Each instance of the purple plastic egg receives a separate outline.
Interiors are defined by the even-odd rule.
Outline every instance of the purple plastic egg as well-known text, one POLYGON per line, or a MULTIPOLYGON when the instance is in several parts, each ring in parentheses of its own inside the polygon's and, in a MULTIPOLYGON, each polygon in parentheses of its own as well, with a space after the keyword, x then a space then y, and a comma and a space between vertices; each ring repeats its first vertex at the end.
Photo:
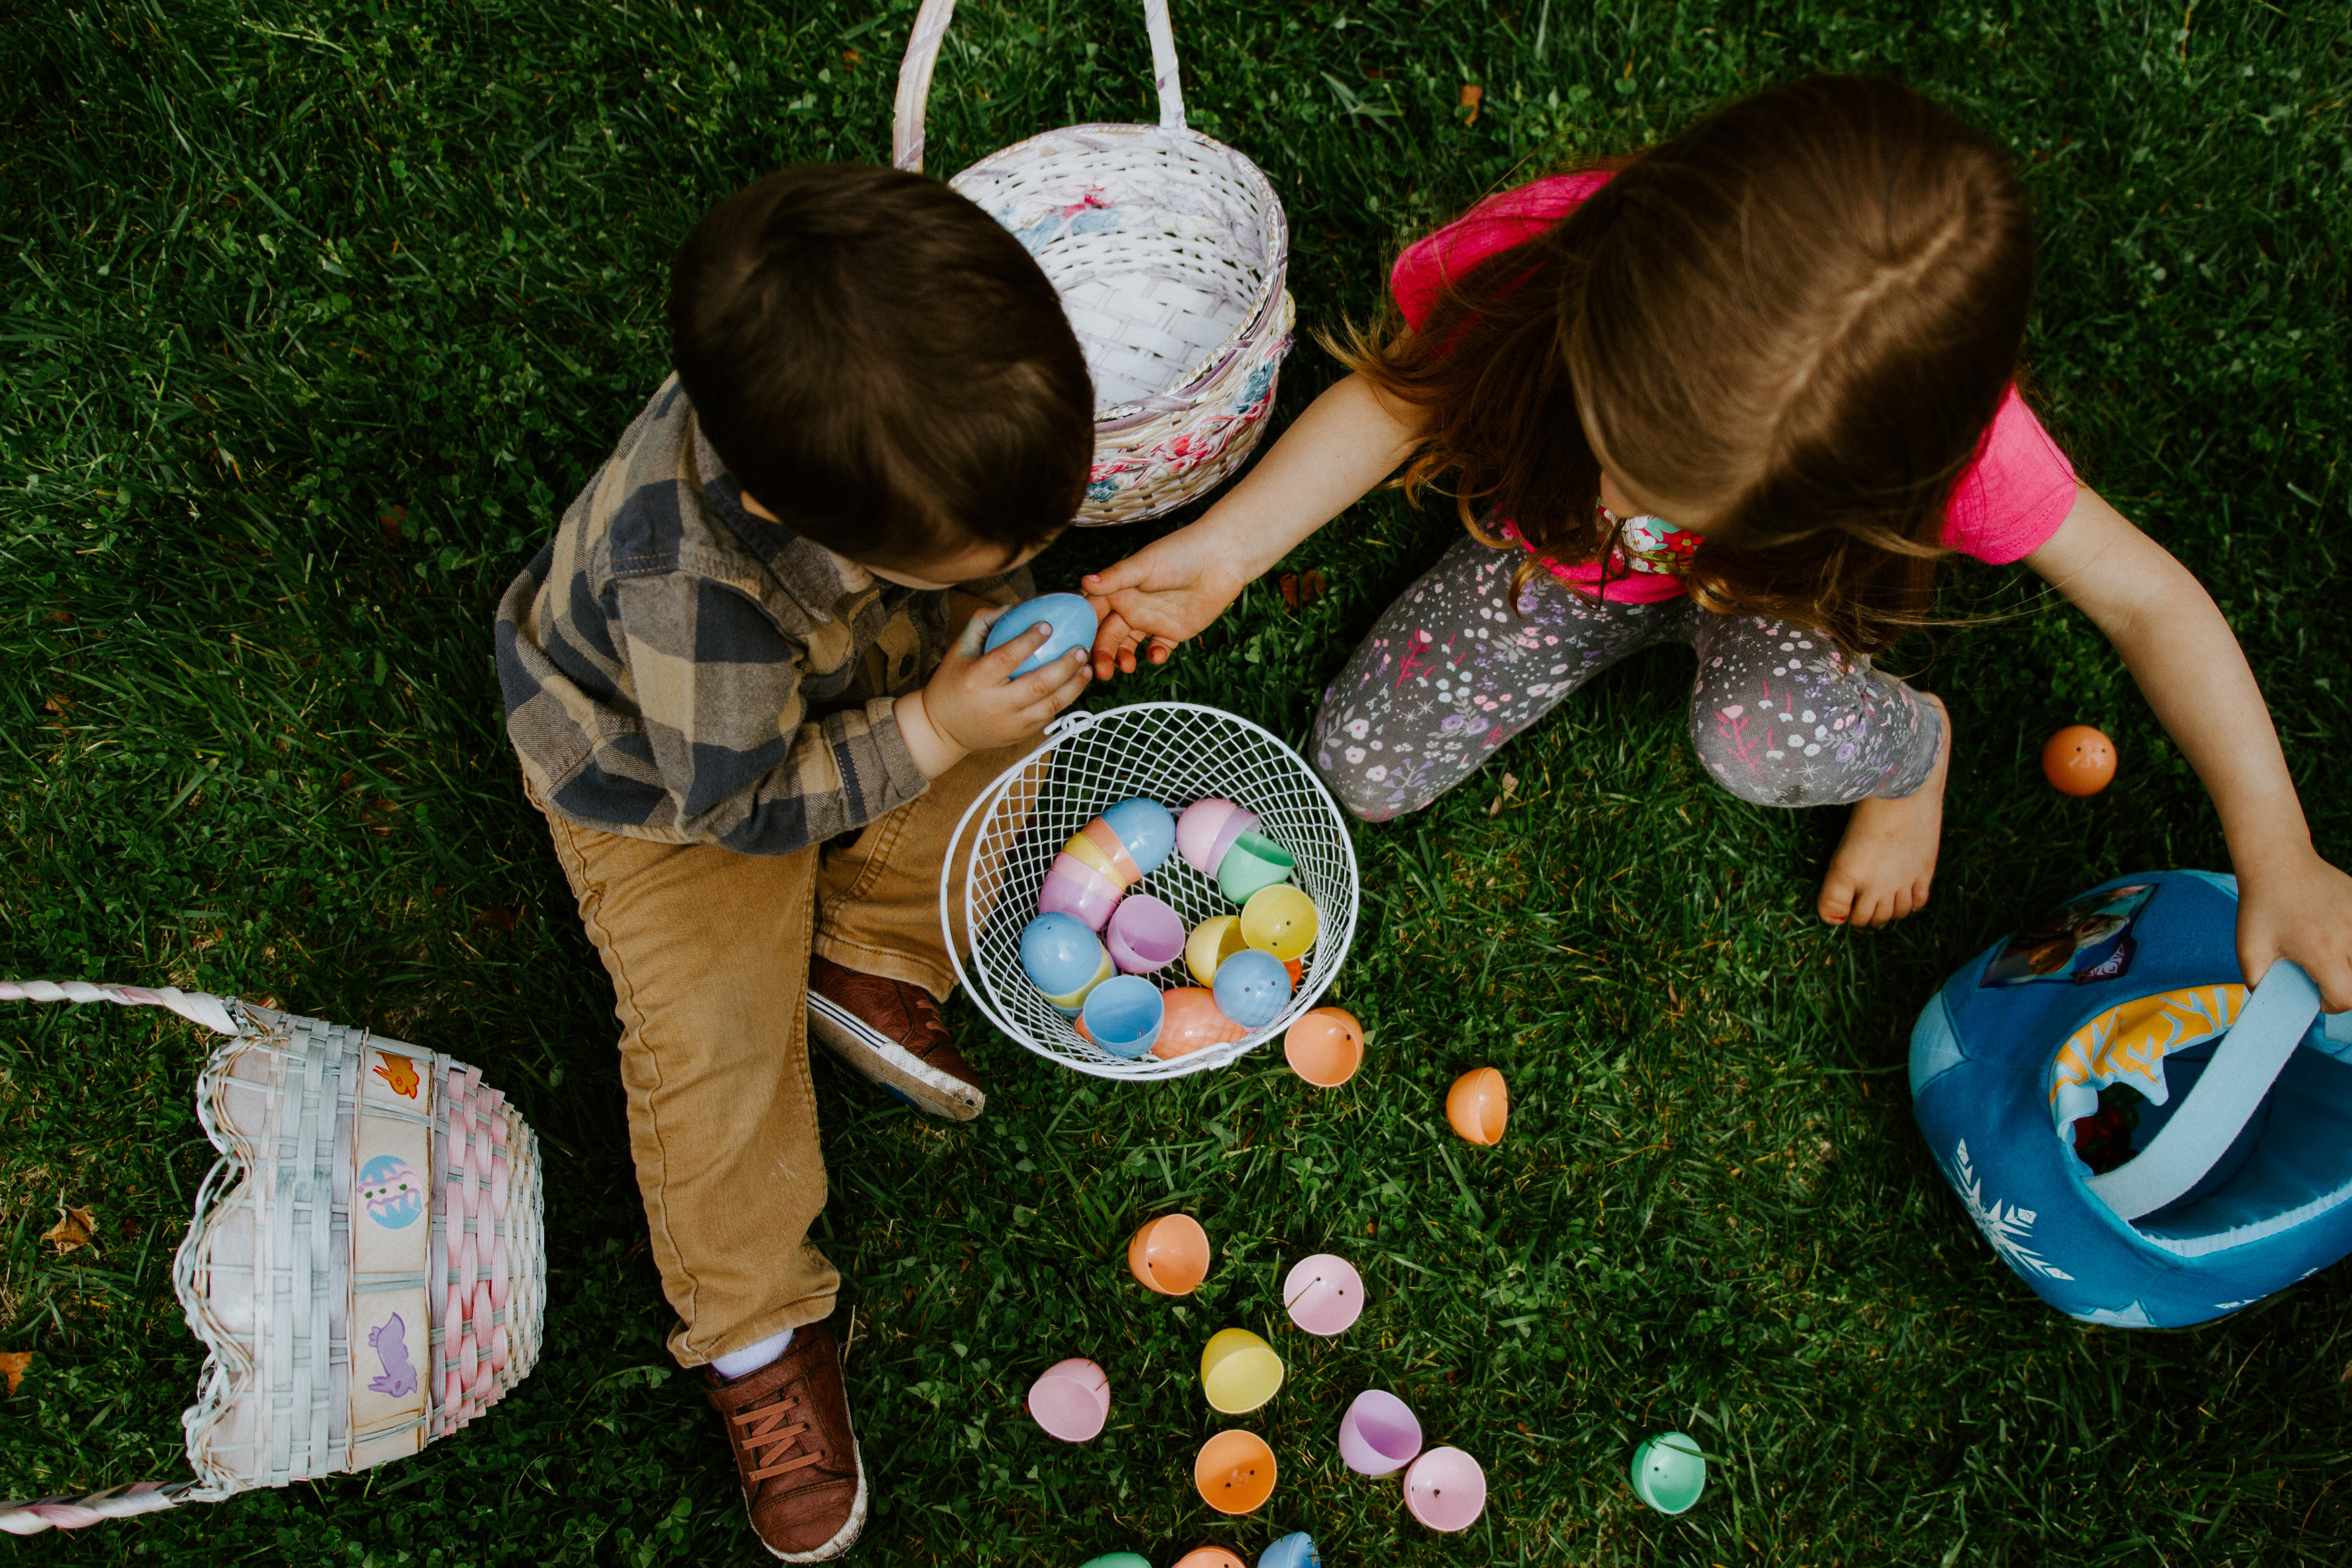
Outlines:
POLYGON ((1247 815, 1233 801, 1220 798, 1207 798, 1189 805, 1178 820, 1176 831, 1177 849, 1185 861, 1204 875, 1214 877, 1216 862, 1211 857, 1216 840, 1228 821, 1237 815, 1247 815))
POLYGON ((1137 894, 1123 899, 1109 919, 1107 941, 1114 964, 1128 974, 1150 974, 1163 967, 1183 951, 1187 933, 1178 911, 1152 894, 1137 894))
POLYGON ((1042 884, 1037 906, 1041 914, 1064 913, 1081 920, 1090 930, 1100 933, 1121 898, 1121 890, 1087 865, 1065 853, 1057 856, 1042 884))

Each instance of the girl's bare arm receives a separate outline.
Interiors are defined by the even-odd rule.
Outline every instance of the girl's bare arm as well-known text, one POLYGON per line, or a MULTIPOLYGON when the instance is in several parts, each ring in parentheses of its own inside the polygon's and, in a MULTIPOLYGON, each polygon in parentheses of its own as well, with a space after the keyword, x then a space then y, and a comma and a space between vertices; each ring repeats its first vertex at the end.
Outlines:
POLYGON ((2352 879, 2320 857, 2315 850, 2261 689, 2235 637, 2211 597, 2188 569, 2085 486, 2063 525, 2026 562, 2088 615, 2116 646, 2155 712, 2206 787, 2217 808, 2241 888, 2238 948, 2245 976, 2255 982, 2274 958, 2290 957, 2312 974, 2332 1012, 2352 1009, 2352 879))
POLYGON ((1394 471, 1409 455, 1419 426, 1417 411, 1394 409, 1360 375, 1350 375, 1326 391, 1293 423, 1245 478, 1198 520, 1082 581, 1101 619, 1094 649, 1097 673, 1108 679, 1115 665, 1132 673, 1137 645, 1149 641, 1151 662, 1164 662, 1170 649, 1212 624, 1247 584, 1394 471))

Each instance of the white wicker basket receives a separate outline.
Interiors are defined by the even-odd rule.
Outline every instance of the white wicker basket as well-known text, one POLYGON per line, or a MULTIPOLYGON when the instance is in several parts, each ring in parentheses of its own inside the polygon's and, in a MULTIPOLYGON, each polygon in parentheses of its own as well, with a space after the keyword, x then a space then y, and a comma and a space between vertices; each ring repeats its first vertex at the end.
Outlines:
MULTIPOLYGON (((1092 1076, 1133 1080, 1167 1079, 1228 1064, 1283 1030, 1314 1004, 1336 976, 1352 939, 1359 897, 1358 869, 1345 819, 1324 786, 1297 753, 1261 727, 1221 710, 1187 703, 1156 703, 1065 715, 1048 727, 1048 740, 1000 777, 965 810, 941 870, 940 913, 950 955, 977 1005, 1004 1033, 1038 1053, 1092 1076), (1292 880, 1318 906, 1318 934, 1290 1005, 1272 1023, 1238 1040, 1169 1060, 1117 1058, 1082 1038, 1026 977, 1019 961, 1019 933, 1035 916, 1041 883, 1065 842, 1107 807, 1137 797, 1150 797, 1175 810, 1206 796, 1231 799, 1258 815, 1261 828, 1296 858, 1292 880), (967 956, 959 934, 973 933, 967 956)), ((1153 894, 1176 908, 1188 930, 1209 916, 1238 913, 1212 880, 1173 853, 1129 891, 1153 894)), ((1181 958, 1150 978, 1161 988, 1194 984, 1181 958)))
MULTIPOLYGON (((949 182, 1017 234, 1059 291, 1095 382, 1097 444, 1087 500, 1075 520, 1083 527, 1148 520, 1206 494, 1239 466, 1264 434, 1296 314, 1286 285, 1288 237, 1284 210, 1263 172, 1240 152, 1187 129, 1167 0, 1143 0, 1161 116, 1160 125, 1088 124, 1039 134, 973 164, 949 182)), ((929 85, 955 0, 924 0, 898 77, 893 152, 898 168, 920 171, 929 85)))
POLYGON ((541 1348, 546 1297, 541 1166, 532 1131, 474 1068, 403 1042, 238 1000, 170 989, 0 980, 0 998, 164 1006, 226 1036, 197 1081, 198 1119, 221 1156, 198 1190, 194 1221, 175 1257, 173 1281, 190 1326, 208 1350, 195 1402, 182 1417, 195 1481, 0 1505, 0 1532, 79 1525, 373 1466, 411 1454, 467 1424, 530 1373, 541 1348))

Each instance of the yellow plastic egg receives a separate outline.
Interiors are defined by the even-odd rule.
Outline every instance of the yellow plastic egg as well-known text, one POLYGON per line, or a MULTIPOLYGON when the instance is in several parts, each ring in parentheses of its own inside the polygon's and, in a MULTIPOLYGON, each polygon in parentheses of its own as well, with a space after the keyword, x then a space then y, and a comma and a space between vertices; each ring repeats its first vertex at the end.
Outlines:
POLYGON ((1239 918, 1242 936, 1248 946, 1286 961, 1301 956, 1313 945, 1318 932, 1318 915, 1312 899, 1299 888, 1284 883, 1263 888, 1251 895, 1239 918))
POLYGON ((1187 967, 1195 980, 1203 987, 1213 987, 1216 969, 1223 961, 1248 946, 1238 916, 1217 915, 1203 921, 1188 936, 1184 956, 1187 967))

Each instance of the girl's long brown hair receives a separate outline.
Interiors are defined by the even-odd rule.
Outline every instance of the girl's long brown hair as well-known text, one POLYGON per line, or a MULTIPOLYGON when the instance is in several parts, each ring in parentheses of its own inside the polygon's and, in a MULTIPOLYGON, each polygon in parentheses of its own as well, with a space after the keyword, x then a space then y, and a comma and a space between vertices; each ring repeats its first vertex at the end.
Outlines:
POLYGON ((1425 411, 1425 433, 1402 477, 1410 492, 1451 473, 1465 525, 1508 518, 1541 555, 1570 564, 1609 559, 1614 529, 1599 507, 1600 446, 1626 482, 1673 514, 1704 519, 1706 541, 1685 570, 1693 595, 1710 611, 1782 615, 1820 627, 1851 653, 1878 653, 1926 619, 1946 508, 2018 369, 2035 266, 2030 214, 2003 150, 1937 104, 1891 80, 1824 76, 1738 100, 1660 146, 1594 165, 1615 175, 1562 220, 1450 278, 1417 331, 1391 308, 1377 328, 1330 345, 1389 398, 1425 411))

